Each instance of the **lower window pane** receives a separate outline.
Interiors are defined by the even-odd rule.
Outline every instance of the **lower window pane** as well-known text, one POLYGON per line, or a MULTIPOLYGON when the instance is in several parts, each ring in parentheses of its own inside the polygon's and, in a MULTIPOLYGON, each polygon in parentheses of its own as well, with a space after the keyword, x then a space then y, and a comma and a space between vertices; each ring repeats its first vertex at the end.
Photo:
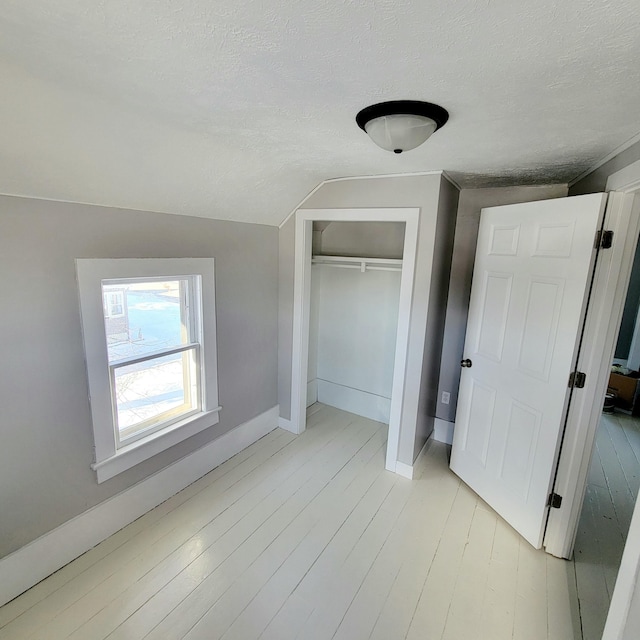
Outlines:
POLYGON ((128 439, 176 419, 199 408, 197 388, 198 387, 195 357, 195 348, 181 353, 156 358, 140 363, 118 367, 115 371, 115 399, 118 427, 120 440, 128 439))

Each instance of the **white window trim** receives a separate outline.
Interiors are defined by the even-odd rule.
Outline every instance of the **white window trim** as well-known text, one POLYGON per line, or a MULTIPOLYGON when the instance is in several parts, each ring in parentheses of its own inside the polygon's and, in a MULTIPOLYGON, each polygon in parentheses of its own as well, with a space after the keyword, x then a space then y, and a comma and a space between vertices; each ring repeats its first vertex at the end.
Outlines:
POLYGON ((96 471, 98 484, 171 447, 191 436, 218 423, 220 407, 218 401, 215 296, 214 258, 168 258, 164 259, 77 259, 76 263, 82 322, 95 447, 95 460, 91 467, 96 471), (102 293, 102 280, 132 278, 183 277, 197 275, 201 278, 202 357, 204 368, 201 384, 203 391, 202 411, 170 425, 166 429, 152 433, 118 449, 113 423, 112 404, 102 293))

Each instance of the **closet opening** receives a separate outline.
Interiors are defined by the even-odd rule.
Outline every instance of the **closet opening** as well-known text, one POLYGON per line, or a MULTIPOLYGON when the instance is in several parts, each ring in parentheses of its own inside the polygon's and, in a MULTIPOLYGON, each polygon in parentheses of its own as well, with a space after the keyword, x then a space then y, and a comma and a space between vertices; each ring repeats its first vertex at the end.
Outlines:
POLYGON ((312 243, 307 390, 306 407, 318 402, 389 425, 390 417, 405 230, 405 222, 388 222, 314 221, 312 243))
POLYGON ((386 208, 382 209, 301 209, 296 212, 291 403, 291 431, 298 434, 305 430, 307 407, 317 400, 389 424, 385 468, 411 478, 413 468, 397 459, 401 437, 414 445, 416 429, 415 419, 403 424, 404 405, 415 400, 405 398, 406 371, 421 366, 422 352, 413 354, 409 349, 409 333, 414 301, 414 280, 417 249, 419 208, 386 208))

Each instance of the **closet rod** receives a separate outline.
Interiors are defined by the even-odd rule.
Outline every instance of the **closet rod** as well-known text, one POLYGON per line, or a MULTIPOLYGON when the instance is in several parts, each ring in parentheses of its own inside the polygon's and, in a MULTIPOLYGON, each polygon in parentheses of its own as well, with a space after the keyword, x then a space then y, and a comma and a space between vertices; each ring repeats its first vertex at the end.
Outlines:
POLYGON ((352 269, 359 269, 362 273, 368 270, 385 271, 401 271, 402 267, 402 260, 398 259, 367 258, 348 256, 330 256, 314 255, 312 258, 312 264, 322 265, 332 267, 352 269))
POLYGON ((362 271, 379 271, 398 272, 402 270, 401 266, 391 266, 387 267, 381 266, 372 266, 366 263, 363 263, 364 267, 354 264, 336 264, 320 262, 315 262, 314 260, 314 265, 329 267, 333 268, 352 269, 356 269, 362 271))

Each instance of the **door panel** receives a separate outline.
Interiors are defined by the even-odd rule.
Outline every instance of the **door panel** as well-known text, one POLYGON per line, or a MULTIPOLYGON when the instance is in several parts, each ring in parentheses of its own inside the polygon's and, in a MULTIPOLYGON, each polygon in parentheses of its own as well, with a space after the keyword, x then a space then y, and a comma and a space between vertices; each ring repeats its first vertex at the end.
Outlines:
POLYGON ((476 350, 482 355, 497 362, 501 362, 506 330, 507 313, 509 308, 512 282, 512 276, 508 274, 492 272, 485 273, 484 290, 481 295, 483 299, 482 314, 483 317, 479 324, 476 350))
POLYGON ((496 390, 472 380, 471 396, 470 399, 470 416, 473 416, 475 428, 467 428, 464 439, 464 450, 469 452, 469 455, 477 459, 482 466, 485 466, 488 452, 490 432, 490 425, 492 424, 495 408, 496 390))
POLYGON ((561 304, 563 300, 564 281, 560 279, 529 279, 524 324, 520 338, 519 349, 518 368, 521 373, 531 375, 545 382, 549 379, 557 332, 561 304))
POLYGON ((568 379, 577 355, 576 345, 586 308, 586 295, 595 257, 594 238, 602 220, 606 195, 602 194, 582 196, 484 209, 481 217, 464 354, 473 364, 462 372, 451 462, 451 468, 535 547, 541 547, 547 504, 568 395, 568 379))

